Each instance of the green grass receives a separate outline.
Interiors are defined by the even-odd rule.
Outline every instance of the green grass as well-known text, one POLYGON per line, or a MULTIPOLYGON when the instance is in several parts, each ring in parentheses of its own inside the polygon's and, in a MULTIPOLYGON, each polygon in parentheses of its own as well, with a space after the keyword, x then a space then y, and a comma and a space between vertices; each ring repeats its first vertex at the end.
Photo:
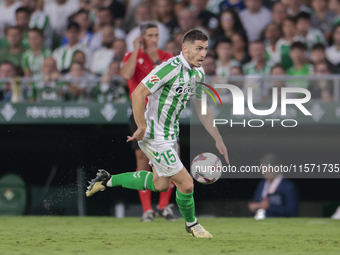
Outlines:
POLYGON ((262 221, 256 221, 251 218, 201 218, 200 223, 214 235, 213 239, 195 239, 185 232, 183 218, 176 222, 167 222, 163 219, 156 218, 154 222, 148 223, 141 223, 139 218, 132 218, 118 219, 110 217, 57 217, 48 216, 44 217, 0 217, 0 255, 18 254, 22 255, 57 254, 98 254, 102 255, 111 254, 145 254, 150 255, 157 254, 180 254, 193 255, 205 254, 209 255, 220 254, 320 254, 340 254, 340 221, 319 218, 283 219, 266 219, 262 221))

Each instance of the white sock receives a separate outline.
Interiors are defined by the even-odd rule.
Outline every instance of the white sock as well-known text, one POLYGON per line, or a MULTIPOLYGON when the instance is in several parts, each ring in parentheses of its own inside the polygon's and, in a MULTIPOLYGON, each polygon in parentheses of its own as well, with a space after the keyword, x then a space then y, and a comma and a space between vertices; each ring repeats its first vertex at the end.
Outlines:
POLYGON ((186 226, 191 226, 195 224, 196 222, 197 224, 197 219, 196 217, 194 222, 186 222, 186 226))
POLYGON ((107 181, 106 186, 108 187, 112 187, 112 177, 107 181))

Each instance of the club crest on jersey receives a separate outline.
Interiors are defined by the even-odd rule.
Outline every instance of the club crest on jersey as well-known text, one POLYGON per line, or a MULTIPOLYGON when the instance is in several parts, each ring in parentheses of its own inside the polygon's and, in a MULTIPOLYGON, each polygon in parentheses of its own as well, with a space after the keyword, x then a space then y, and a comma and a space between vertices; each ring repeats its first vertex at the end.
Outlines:
POLYGON ((150 82, 151 84, 155 84, 160 81, 159 77, 156 75, 152 76, 151 75, 150 82))
POLYGON ((138 61, 141 65, 143 64, 144 60, 145 59, 139 58, 138 61))

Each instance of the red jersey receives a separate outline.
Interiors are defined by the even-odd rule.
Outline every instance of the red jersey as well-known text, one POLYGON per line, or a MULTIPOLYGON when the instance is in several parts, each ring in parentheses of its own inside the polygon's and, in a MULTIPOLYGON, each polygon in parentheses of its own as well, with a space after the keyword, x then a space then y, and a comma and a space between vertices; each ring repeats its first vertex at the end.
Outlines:
MULTIPOLYGON (((134 75, 128 80, 129 96, 131 101, 131 94, 136 88, 139 84, 154 68, 156 66, 150 57, 140 49, 139 50, 138 52, 136 66, 134 75)), ((170 53, 159 49, 157 50, 158 54, 158 57, 161 62, 164 62, 173 57, 174 56, 170 53)), ((126 53, 123 59, 123 64, 125 64, 129 59, 133 52, 129 52, 127 53, 126 53)))

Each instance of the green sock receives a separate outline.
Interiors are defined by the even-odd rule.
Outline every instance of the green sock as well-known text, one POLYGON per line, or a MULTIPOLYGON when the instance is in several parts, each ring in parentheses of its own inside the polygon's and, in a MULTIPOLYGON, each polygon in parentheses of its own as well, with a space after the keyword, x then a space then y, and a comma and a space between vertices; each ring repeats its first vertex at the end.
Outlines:
MULTIPOLYGON (((121 186, 125 188, 133 189, 138 190, 145 190, 147 189, 152 191, 156 191, 153 181, 153 173, 148 171, 138 171, 134 172, 129 172, 121 174, 113 175, 111 179, 111 181, 112 187, 121 186)), ((108 183, 108 186, 110 186, 110 183, 108 183)))
POLYGON ((177 190, 176 193, 176 202, 179 208, 180 212, 184 218, 186 222, 194 222, 196 218, 195 217, 195 205, 193 196, 193 192, 191 193, 182 193, 177 190))

